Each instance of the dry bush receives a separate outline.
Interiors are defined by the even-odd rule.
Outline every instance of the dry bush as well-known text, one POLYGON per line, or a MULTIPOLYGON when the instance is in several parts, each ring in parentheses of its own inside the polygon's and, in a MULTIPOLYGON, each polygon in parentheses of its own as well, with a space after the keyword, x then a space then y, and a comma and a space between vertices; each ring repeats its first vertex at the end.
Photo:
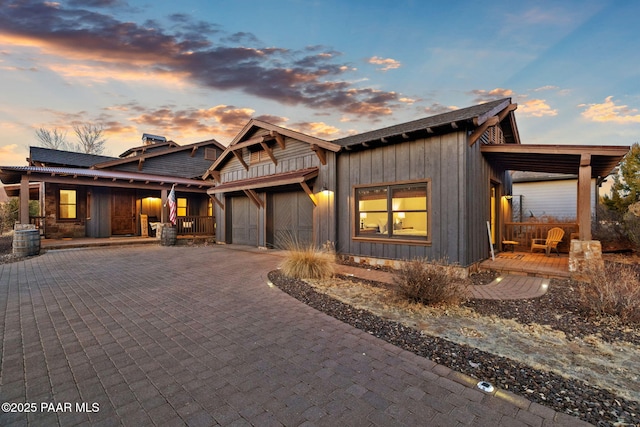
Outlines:
POLYGON ((281 271, 288 277, 299 279, 325 279, 333 276, 335 261, 335 254, 329 250, 321 250, 310 244, 301 244, 294 240, 287 243, 287 254, 281 266, 281 271))
POLYGON ((417 259, 403 263, 394 276, 394 281, 398 288, 400 294, 407 299, 427 305, 452 305, 461 303, 467 295, 466 289, 468 285, 468 280, 460 276, 459 272, 454 266, 450 265, 444 260, 431 261, 424 259, 417 259))
POLYGON ((601 267, 596 267, 588 265, 586 271, 590 279, 590 283, 584 283, 579 286, 578 298, 580 306, 583 310, 592 315, 617 315, 624 323, 640 323, 640 282, 637 266, 611 262, 601 267))

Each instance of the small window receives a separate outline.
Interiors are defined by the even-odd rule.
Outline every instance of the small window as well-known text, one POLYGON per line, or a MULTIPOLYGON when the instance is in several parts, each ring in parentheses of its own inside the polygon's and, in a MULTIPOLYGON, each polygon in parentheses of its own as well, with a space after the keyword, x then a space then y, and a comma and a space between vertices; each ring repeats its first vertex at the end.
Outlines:
POLYGON ((177 198, 177 216, 178 216, 182 217, 187 216, 187 198, 177 198))
POLYGON ((250 154, 250 164, 254 164, 262 162, 270 161, 270 158, 264 149, 260 149, 256 151, 252 151, 250 154))
POLYGON ((394 184, 372 187, 356 188, 355 193, 358 225, 355 233, 357 237, 392 239, 429 240, 428 209, 428 182, 419 182, 418 183, 394 184))
POLYGON ((61 189, 59 192, 59 219, 77 219, 77 194, 76 190, 71 190, 61 189))
POLYGON ((210 217, 214 216, 213 215, 213 201, 210 197, 208 200, 207 209, 207 215, 210 217))

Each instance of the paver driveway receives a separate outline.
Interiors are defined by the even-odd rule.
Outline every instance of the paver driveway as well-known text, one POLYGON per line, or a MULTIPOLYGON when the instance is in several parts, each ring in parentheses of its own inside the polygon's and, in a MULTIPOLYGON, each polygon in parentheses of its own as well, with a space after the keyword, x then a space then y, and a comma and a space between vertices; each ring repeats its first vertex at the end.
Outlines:
POLYGON ((271 254, 236 250, 222 246, 190 247, 139 246, 135 247, 53 251, 19 263, 0 265, 0 342, 2 357, 0 376, 0 402, 8 402, 0 413, 0 425, 196 425, 484 425, 576 425, 579 421, 507 394, 489 395, 468 386, 455 372, 386 343, 312 309, 266 284, 266 275, 281 259, 271 254))

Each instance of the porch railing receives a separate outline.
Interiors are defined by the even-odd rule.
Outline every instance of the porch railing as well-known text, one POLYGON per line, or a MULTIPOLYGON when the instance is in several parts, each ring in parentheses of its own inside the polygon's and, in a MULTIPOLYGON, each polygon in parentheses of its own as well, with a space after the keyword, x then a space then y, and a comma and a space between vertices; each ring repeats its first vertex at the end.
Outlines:
POLYGON ((214 235, 214 222, 213 217, 207 216, 186 216, 177 218, 177 235, 214 235))
POLYGON ((546 238, 549 229, 556 227, 562 228, 565 232, 563 239, 559 246, 560 251, 568 252, 571 238, 579 233, 579 227, 577 223, 552 223, 530 222, 507 222, 505 225, 505 233, 502 240, 514 241, 518 242, 517 248, 521 250, 530 250, 532 239, 546 238))

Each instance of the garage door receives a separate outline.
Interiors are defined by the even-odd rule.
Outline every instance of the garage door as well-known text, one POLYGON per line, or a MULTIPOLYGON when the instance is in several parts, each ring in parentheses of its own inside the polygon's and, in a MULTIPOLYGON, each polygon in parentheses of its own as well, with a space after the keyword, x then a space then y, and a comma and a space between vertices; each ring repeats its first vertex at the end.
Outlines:
POLYGON ((258 244, 257 233, 257 208, 250 201, 247 197, 233 197, 231 200, 231 218, 232 230, 231 243, 238 244, 251 245, 255 246, 258 244))
POLYGON ((274 246, 278 248, 284 248, 293 241, 302 244, 309 244, 313 243, 313 205, 307 194, 303 192, 292 192, 290 193, 275 193, 272 198, 273 210, 272 221, 273 219, 273 232, 274 246))

